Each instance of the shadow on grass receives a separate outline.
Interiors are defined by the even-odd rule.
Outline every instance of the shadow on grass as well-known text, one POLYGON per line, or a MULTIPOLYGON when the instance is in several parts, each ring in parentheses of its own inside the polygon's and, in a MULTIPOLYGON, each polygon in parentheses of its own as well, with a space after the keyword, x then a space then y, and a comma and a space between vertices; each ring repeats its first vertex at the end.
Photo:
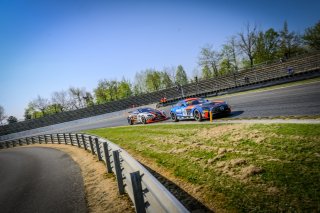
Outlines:
POLYGON ((190 212, 198 212, 196 213, 205 212, 213 212, 204 205, 199 201, 188 193, 182 189, 177 185, 160 174, 140 162, 160 183, 166 187, 166 189, 170 191, 190 212))

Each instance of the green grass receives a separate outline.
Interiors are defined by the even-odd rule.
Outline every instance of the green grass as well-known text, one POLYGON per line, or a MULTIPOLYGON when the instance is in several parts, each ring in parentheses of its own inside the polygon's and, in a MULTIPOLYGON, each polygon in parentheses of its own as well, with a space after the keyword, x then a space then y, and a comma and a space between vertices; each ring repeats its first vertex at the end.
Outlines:
POLYGON ((265 125, 261 124, 243 125, 238 124, 232 125, 221 124, 217 125, 208 124, 180 125, 152 125, 99 129, 86 132, 102 136, 119 145, 135 156, 146 158, 155 162, 176 176, 181 178, 195 187, 202 186, 201 196, 208 206, 215 206, 217 212, 222 209, 229 211, 244 212, 277 212, 281 211, 290 212, 320 212, 320 124, 275 124, 265 125), (249 167, 259 168, 258 172, 245 173, 249 167), (243 163, 235 164, 231 163, 241 159, 243 163))

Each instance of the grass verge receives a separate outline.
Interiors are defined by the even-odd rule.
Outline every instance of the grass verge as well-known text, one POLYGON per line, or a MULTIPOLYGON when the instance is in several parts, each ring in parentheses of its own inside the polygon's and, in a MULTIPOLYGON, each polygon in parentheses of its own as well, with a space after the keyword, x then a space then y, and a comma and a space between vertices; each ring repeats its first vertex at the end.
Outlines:
POLYGON ((188 193, 194 196, 211 209, 218 212, 277 212, 281 211, 314 212, 320 212, 320 125, 316 124, 226 124, 214 125, 210 124, 196 125, 156 125, 112 128, 91 130, 86 132, 105 137, 122 147, 138 159, 147 159, 144 163, 149 162, 147 165, 172 181, 181 180, 178 184, 184 183, 189 186, 184 188, 188 193))

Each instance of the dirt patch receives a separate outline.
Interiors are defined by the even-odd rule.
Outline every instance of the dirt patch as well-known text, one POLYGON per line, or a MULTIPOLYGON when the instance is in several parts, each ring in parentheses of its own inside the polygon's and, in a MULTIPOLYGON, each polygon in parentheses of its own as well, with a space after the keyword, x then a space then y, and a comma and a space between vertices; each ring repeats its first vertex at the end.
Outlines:
POLYGON ((259 167, 252 165, 250 165, 244 168, 240 171, 240 174, 243 179, 245 179, 251 176, 262 173, 263 171, 263 169, 259 167))
POLYGON ((84 150, 80 149, 76 147, 65 145, 52 145, 47 144, 45 145, 34 145, 39 146, 54 148, 60 150, 69 154, 72 158, 80 167, 84 182, 87 202, 88 210, 90 212, 134 212, 134 208, 133 204, 127 195, 119 195, 117 185, 115 178, 112 174, 107 174, 105 166, 102 162, 100 162, 90 153, 84 150))

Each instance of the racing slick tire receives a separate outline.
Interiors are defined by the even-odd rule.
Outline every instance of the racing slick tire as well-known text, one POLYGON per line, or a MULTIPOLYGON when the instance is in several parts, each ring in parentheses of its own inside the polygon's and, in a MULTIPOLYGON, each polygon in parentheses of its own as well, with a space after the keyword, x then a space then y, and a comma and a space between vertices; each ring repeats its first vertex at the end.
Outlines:
POLYGON ((174 122, 178 122, 179 121, 175 113, 171 113, 170 116, 171 114, 171 118, 174 122))
POLYGON ((129 125, 133 125, 133 121, 130 119, 128 119, 128 123, 129 125))
POLYGON ((201 122, 202 121, 202 117, 201 113, 197 110, 195 110, 194 113, 194 119, 197 121, 201 122))
POLYGON ((143 116, 142 115, 141 120, 143 124, 147 124, 146 118, 143 116))

